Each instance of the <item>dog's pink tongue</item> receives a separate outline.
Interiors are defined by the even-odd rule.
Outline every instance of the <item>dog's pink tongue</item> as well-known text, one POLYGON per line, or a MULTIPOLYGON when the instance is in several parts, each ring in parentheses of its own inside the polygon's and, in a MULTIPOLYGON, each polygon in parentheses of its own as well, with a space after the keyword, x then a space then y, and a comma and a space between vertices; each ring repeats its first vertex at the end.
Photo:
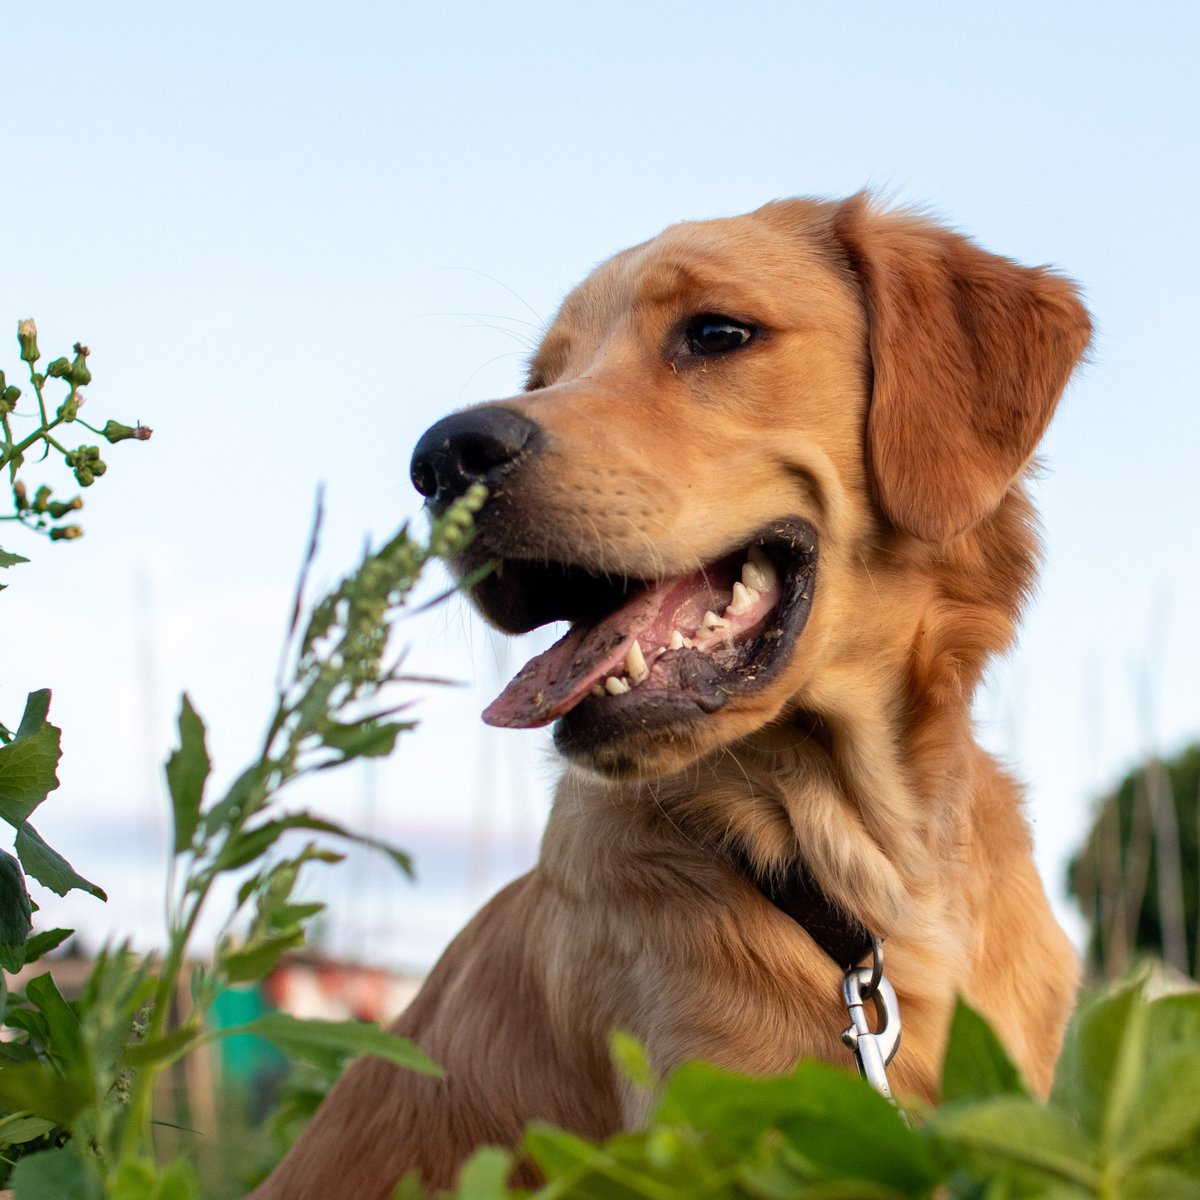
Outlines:
POLYGON ((552 647, 527 663, 483 713, 483 720, 489 725, 516 728, 534 728, 549 724, 576 706, 595 684, 620 665, 638 632, 652 620, 661 599, 655 588, 643 593, 596 625, 574 627, 552 647))

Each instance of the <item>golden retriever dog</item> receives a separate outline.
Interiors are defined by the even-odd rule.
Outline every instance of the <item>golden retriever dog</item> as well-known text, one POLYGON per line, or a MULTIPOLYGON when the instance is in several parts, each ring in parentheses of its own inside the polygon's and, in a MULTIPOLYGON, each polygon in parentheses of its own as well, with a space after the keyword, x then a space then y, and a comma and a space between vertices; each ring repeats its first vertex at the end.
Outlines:
POLYGON ((446 1070, 438 1080, 365 1058, 351 1065, 259 1198, 384 1200, 402 1173, 416 1169, 429 1186, 447 1186, 477 1146, 515 1144, 534 1117, 598 1139, 644 1121, 650 1101, 615 1069, 608 1043, 614 1029, 636 1035, 661 1073, 695 1057, 748 1073, 784 1073, 806 1055, 854 1068, 845 1045, 844 969, 818 935, 822 920, 886 940, 886 969, 903 1017, 903 1043, 889 1070, 894 1092, 934 1101, 955 993, 987 1015, 1031 1085, 1047 1090, 1075 989, 1075 955, 1053 918, 1033 863, 1019 786, 973 739, 971 702, 990 658, 1008 649, 1035 578, 1039 541, 1025 482, 1032 456, 1091 333, 1076 287, 1050 269, 1021 267, 910 211, 887 211, 861 195, 845 201, 786 200, 731 219, 681 224, 605 262, 567 298, 533 357, 522 394, 446 417, 424 434, 413 458, 413 481, 436 513, 478 481, 489 489, 474 541, 455 566, 464 578, 494 563, 471 597, 489 622, 511 634, 566 620, 566 636, 525 666, 484 714, 489 723, 521 729, 552 723, 565 765, 536 868, 501 891, 452 943, 394 1030, 412 1038, 446 1070), (777 896, 797 871, 805 884, 788 912, 777 896))

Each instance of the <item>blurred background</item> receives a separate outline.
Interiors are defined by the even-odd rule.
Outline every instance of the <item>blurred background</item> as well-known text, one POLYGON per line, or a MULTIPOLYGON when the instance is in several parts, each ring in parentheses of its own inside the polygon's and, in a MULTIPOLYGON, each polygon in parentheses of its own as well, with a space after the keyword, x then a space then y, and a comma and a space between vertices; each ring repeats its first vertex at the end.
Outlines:
MULTIPOLYGON (((1099 332, 1045 442, 1038 492, 1048 561, 1016 653, 994 668, 976 707, 981 737, 1026 780, 1039 864, 1060 916, 1082 949, 1092 914, 1124 950, 1143 926, 1142 896, 1157 896, 1157 856, 1173 845, 1186 946, 1195 947, 1197 772, 1161 766, 1200 735, 1199 399, 1195 379, 1200 9, 1189 3, 793 3, 338 3, 87 4, 58 0, 7 11, 1 32, 5 109, 0 204, 8 234, 0 283, 0 365, 17 378, 16 320, 34 316, 48 358, 83 340, 91 349, 90 415, 153 426, 153 441, 110 448, 108 475, 85 493, 82 541, 52 545, 7 524, 0 544, 33 560, 4 574, 0 720, 15 726, 28 691, 49 686, 64 741, 60 786, 35 817, 40 833, 111 898, 35 893, 47 924, 74 925, 86 950, 125 935, 146 948, 160 940, 167 822, 161 770, 184 689, 206 720, 218 781, 229 781, 256 752, 318 484, 325 484, 327 517, 315 579, 332 583, 362 549, 420 512, 406 469, 416 436, 447 411, 518 390, 527 353, 566 291, 602 258, 679 220, 736 213, 787 195, 843 196, 867 186, 894 203, 919 204, 1001 254, 1058 267, 1082 283, 1099 332), (1098 798, 1147 760, 1103 830, 1093 831, 1098 798), (1093 838, 1073 877, 1083 908, 1068 897, 1068 863, 1093 838)), ((330 957, 419 974, 482 899, 533 860, 555 773, 545 735, 486 730, 477 713, 546 636, 509 645, 454 600, 401 629, 413 670, 459 681, 414 691, 419 728, 391 759, 328 776, 297 799, 412 850, 418 882, 369 857, 311 880, 332 906, 319 938, 330 957)), ((1178 939, 1170 898, 1166 919, 1143 936, 1178 939)))

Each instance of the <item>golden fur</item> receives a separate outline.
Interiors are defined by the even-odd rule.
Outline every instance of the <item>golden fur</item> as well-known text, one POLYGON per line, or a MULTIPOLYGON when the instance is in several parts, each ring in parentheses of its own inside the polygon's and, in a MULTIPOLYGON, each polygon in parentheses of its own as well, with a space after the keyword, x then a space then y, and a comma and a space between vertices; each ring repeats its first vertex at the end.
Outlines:
POLYGON ((394 1029, 415 1039, 447 1072, 441 1082, 365 1059, 352 1066, 258 1198, 385 1198, 401 1172, 417 1167, 430 1185, 450 1185, 462 1160, 482 1143, 515 1144, 526 1121, 540 1117, 597 1139, 643 1120, 648 1100, 623 1082, 608 1056, 610 1030, 632 1031, 663 1072, 694 1056, 748 1072, 785 1072, 803 1055, 851 1065, 838 1036, 846 1024, 838 967, 716 851, 736 838, 764 870, 801 859, 829 897, 887 939, 887 967, 903 1012, 904 1043, 889 1073, 896 1093, 934 1100, 950 1009, 957 990, 990 1018, 1033 1087, 1047 1090, 1075 987, 1075 957, 1052 917, 1034 867, 1018 786, 972 739, 971 701, 989 658, 1008 649, 1035 576, 1038 540, 1022 476, 1089 335, 1089 318, 1068 280, 994 255, 914 213, 881 211, 861 196, 841 203, 788 200, 737 218, 677 226, 605 263, 567 299, 532 362, 529 391, 505 402, 548 433, 534 469, 524 469, 505 510, 538 513, 539 554, 641 579, 693 571, 780 514, 800 513, 820 532, 819 576, 810 616, 785 669, 755 693, 739 696, 683 738, 647 735, 576 754, 562 776, 537 867, 495 897, 454 941, 394 1029), (681 368, 661 351, 680 315, 711 311, 746 318, 770 333, 753 351, 681 368))

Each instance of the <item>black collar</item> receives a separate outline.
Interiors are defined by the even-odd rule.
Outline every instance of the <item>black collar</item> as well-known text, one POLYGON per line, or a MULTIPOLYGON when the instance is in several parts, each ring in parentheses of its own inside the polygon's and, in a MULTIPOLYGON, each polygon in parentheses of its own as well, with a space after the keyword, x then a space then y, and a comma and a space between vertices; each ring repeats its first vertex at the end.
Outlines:
POLYGON ((806 867, 798 862, 793 864, 784 875, 763 879, 743 852, 737 850, 733 855, 734 865, 768 900, 802 927, 819 947, 840 967, 847 971, 859 965, 872 952, 872 936, 858 920, 845 912, 823 892, 806 867))

